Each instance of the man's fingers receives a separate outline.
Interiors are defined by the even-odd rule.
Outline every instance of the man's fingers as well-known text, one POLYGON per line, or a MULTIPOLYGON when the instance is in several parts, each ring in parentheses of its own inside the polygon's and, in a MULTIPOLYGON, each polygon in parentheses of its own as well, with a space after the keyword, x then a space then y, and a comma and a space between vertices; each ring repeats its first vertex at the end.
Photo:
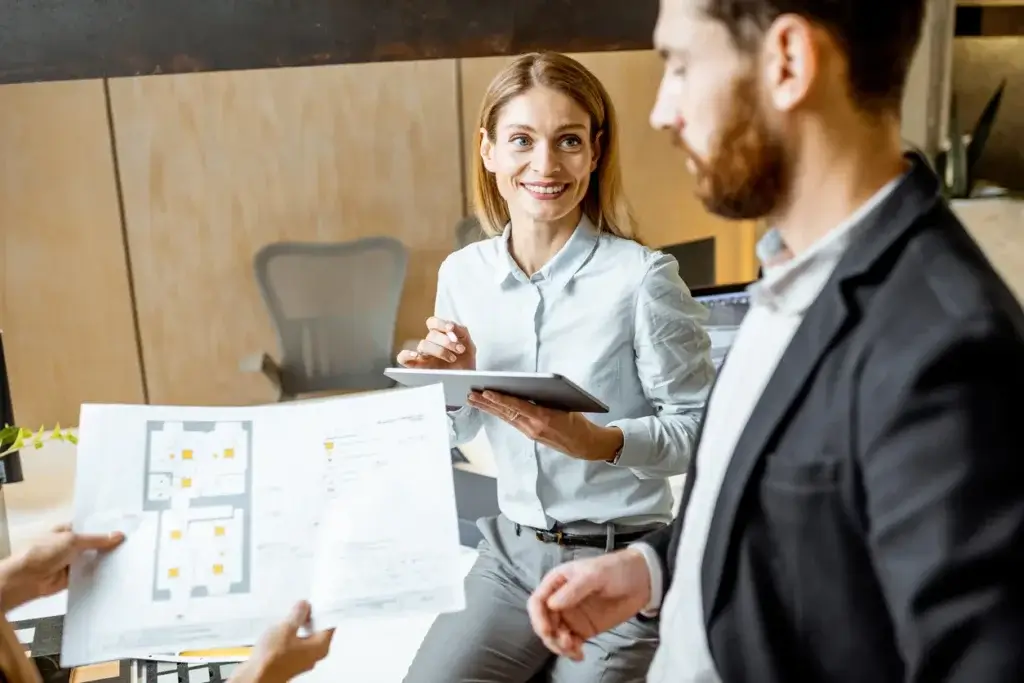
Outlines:
POLYGON ((598 576, 589 572, 577 572, 553 591, 546 601, 548 608, 552 610, 566 610, 574 608, 595 592, 598 587, 598 576))
POLYGON ((561 566, 547 573, 530 596, 527 605, 529 615, 535 631, 542 637, 553 635, 554 631, 553 613, 548 603, 551 596, 558 590, 567 583, 568 579, 562 570, 561 566))
POLYGON ((92 550, 103 551, 108 551, 120 545, 125 540, 125 535, 121 532, 113 532, 109 534, 97 535, 90 535, 84 534, 75 536, 73 540, 73 547, 80 551, 92 550))

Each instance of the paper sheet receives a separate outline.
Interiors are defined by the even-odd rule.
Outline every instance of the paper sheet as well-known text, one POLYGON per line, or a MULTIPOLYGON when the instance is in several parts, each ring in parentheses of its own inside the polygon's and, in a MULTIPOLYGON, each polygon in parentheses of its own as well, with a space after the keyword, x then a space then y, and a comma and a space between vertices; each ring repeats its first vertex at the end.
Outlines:
MULTIPOLYGON (((437 615, 413 615, 342 620, 338 622, 328 656, 311 671, 296 678, 293 683, 402 683, 420 645, 437 615)), ((461 551, 460 564, 462 575, 468 574, 478 555, 476 550, 463 547, 461 551)))
POLYGON ((314 623, 318 628, 358 616, 428 615, 462 609, 465 600, 443 390, 439 385, 335 398, 324 401, 238 408, 100 405, 84 405, 80 422, 74 525, 83 532, 125 529, 127 541, 106 557, 86 559, 72 567, 61 662, 64 667, 161 653, 252 644, 267 626, 281 619, 299 598, 314 604, 314 623))

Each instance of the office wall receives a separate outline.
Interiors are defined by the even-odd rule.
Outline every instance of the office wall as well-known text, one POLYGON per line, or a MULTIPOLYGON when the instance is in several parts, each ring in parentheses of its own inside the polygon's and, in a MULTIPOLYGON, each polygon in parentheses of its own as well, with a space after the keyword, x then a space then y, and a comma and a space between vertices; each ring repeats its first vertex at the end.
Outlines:
MULTIPOLYGON (((74 423, 82 401, 239 404, 270 400, 274 394, 261 378, 244 376, 236 370, 241 356, 263 350, 276 352, 275 339, 252 277, 252 256, 262 244, 281 239, 338 241, 377 233, 398 236, 410 249, 410 268, 398 322, 398 340, 419 336, 433 300, 437 266, 454 245, 454 226, 465 210, 466 180, 476 109, 488 82, 504 59, 394 63, 118 79, 97 81, 0 87, 0 230, 1 323, 6 331, 13 397, 19 420, 27 424, 74 423)), ((754 275, 753 226, 728 224, 708 216, 696 201, 680 155, 647 122, 662 66, 652 52, 577 54, 606 83, 620 111, 625 183, 641 223, 641 237, 652 246, 716 236, 719 281, 744 280, 754 275)))
POLYGON ((82 401, 139 402, 143 395, 134 331, 103 85, 100 80, 64 83, 17 85, 0 87, 0 317, 16 418, 30 427, 76 424, 82 401))
POLYGON ((111 81, 113 118, 124 196, 126 226, 136 285, 141 341, 152 403, 227 403, 265 400, 271 396, 264 382, 238 375, 239 358, 259 350, 276 351, 274 338, 252 275, 252 257, 263 244, 279 240, 337 241, 382 234, 400 238, 410 250, 409 272, 398 323, 400 338, 419 334, 432 307, 437 266, 453 244, 453 227, 461 214, 455 63, 449 60, 123 79, 111 81))

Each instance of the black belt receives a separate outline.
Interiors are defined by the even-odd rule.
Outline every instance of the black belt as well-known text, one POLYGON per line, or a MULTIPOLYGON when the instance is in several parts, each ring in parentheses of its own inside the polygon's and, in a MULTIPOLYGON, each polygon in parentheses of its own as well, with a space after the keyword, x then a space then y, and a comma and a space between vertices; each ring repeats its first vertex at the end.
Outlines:
MULTIPOLYGON (((547 543, 554 543, 561 546, 572 547, 589 547, 603 549, 607 547, 608 539, 607 534, 577 534, 569 533, 559 530, 544 530, 526 527, 516 524, 516 531, 518 535, 523 528, 533 532, 538 540, 547 543)), ((628 544, 641 539, 656 529, 652 528, 638 531, 615 533, 613 542, 616 547, 628 544)))

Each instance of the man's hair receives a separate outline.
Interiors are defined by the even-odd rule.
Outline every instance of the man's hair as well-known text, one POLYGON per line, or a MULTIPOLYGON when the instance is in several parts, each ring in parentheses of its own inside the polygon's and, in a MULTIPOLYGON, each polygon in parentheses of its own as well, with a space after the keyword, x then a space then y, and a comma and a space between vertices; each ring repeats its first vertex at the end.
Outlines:
POLYGON ((901 103, 906 79, 921 33, 927 0, 705 0, 707 15, 724 23, 740 49, 749 51, 757 48, 764 33, 775 19, 784 14, 798 15, 828 31, 844 51, 848 59, 851 95, 857 104, 867 110, 877 111, 898 108, 901 103))

